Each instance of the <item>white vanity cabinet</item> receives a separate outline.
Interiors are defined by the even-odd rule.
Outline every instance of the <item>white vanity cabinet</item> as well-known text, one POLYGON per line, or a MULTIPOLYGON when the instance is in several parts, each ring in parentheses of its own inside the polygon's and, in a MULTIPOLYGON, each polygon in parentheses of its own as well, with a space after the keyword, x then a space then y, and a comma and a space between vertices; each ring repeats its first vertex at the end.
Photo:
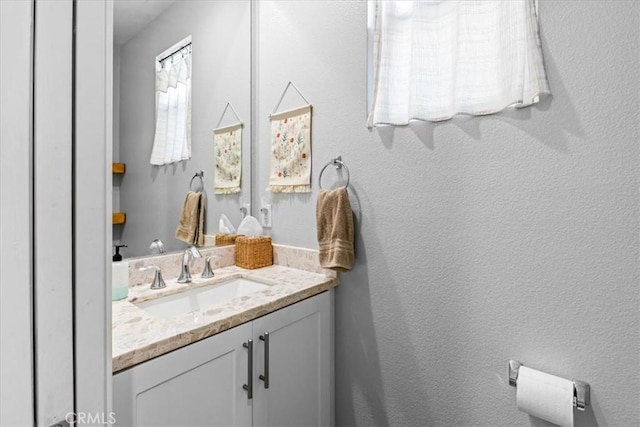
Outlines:
POLYGON ((118 426, 328 426, 334 424, 333 403, 333 292, 328 291, 236 327, 115 374, 113 380, 113 408, 118 426))
POLYGON ((334 371, 332 292, 325 292, 314 297, 257 319, 253 323, 254 342, 257 342, 255 357, 258 383, 254 390, 253 413, 253 424, 257 426, 328 426, 334 424, 333 407, 334 371))
POLYGON ((113 380, 113 408, 117 426, 250 426, 252 422, 251 406, 241 385, 247 381, 247 366, 248 354, 243 344, 252 333, 251 324, 248 323, 156 358, 114 375, 113 380))

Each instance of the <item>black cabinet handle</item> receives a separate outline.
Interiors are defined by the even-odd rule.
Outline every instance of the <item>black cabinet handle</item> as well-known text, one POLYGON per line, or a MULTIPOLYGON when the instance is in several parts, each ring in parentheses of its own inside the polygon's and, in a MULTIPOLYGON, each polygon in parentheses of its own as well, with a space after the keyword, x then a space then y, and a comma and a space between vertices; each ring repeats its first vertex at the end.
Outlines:
POLYGON ((264 334, 259 336, 260 340, 264 341, 264 375, 260 375, 258 378, 264 382, 264 388, 267 389, 269 388, 269 333, 265 332, 264 334))
POLYGON ((253 340, 249 339, 247 343, 243 343, 243 347, 248 349, 248 384, 243 384, 243 389, 247 391, 248 399, 253 399, 253 340))

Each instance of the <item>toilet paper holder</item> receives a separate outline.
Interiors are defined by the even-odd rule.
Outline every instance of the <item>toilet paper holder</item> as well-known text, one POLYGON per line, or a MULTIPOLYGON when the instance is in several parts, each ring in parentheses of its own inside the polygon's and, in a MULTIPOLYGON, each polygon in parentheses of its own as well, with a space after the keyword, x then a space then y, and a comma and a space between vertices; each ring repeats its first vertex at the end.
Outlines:
MULTIPOLYGON (((584 381, 573 380, 573 406, 581 411, 585 411, 586 406, 590 405, 590 385, 584 381)), ((520 366, 525 366, 520 362, 516 360, 509 360, 509 385, 517 388, 517 380, 520 366)))

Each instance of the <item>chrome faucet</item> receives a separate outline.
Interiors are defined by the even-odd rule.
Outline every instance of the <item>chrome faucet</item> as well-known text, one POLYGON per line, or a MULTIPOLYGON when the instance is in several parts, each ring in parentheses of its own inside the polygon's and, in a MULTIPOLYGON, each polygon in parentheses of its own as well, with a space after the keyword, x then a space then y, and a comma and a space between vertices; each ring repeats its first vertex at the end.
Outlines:
POLYGON ((151 243, 149 249, 151 250, 151 254, 161 254, 166 252, 163 242, 159 239, 154 239, 151 243))
POLYGON ((195 246, 191 246, 185 250, 183 257, 182 268, 181 273, 177 281, 179 283, 188 283, 192 281, 192 277, 191 277, 189 264, 192 258, 201 258, 202 256, 201 254, 195 246))

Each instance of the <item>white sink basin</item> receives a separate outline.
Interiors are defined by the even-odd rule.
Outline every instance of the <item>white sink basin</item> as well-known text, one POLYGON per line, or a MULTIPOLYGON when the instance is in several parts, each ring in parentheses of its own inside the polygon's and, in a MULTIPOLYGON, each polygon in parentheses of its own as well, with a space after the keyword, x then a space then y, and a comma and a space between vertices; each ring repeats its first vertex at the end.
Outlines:
POLYGON ((244 278, 235 278, 226 281, 196 288, 180 293, 135 304, 140 308, 156 316, 164 317, 168 317, 202 310, 214 305, 223 303, 230 300, 250 293, 268 288, 269 285, 244 278))

